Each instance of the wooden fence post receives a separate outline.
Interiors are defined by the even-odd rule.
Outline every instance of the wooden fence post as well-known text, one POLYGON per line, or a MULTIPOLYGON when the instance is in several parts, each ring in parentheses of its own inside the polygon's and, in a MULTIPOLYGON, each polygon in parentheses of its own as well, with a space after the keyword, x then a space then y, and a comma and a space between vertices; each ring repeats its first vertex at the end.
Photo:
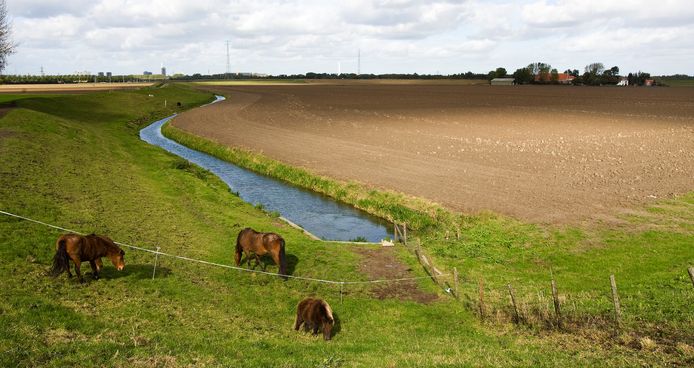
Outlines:
POLYGON ((453 269, 454 285, 454 289, 455 297, 457 298, 459 297, 458 290, 458 274, 457 269, 455 266, 453 269))
POLYGON ((480 278, 478 283, 479 299, 479 304, 480 320, 484 320, 485 313, 484 296, 484 283, 482 278, 480 278))
POLYGON ((514 293, 511 284, 507 284, 511 300, 514 311, 514 320, 513 318, 514 323, 518 324, 520 321, 520 319, 516 302, 514 293))
POLYGON ((394 236, 393 243, 397 243, 398 241, 398 235, 399 229, 396 221, 394 220, 393 219, 394 231, 394 236))
POLYGON ((554 305, 555 313, 557 319, 557 323, 560 328, 562 327, 562 323, 560 305, 555 279, 552 279, 551 282, 554 305))
POLYGON ((403 223, 403 232, 404 244, 407 245, 407 227, 406 223, 403 223))
POLYGON ((615 321, 618 326, 620 325, 620 321, 621 313, 620 304, 618 296, 618 292, 615 277, 614 275, 610 275, 610 281, 612 292, 612 297, 614 306, 615 320, 615 321))
POLYGON ((690 276, 693 285, 694 287, 694 267, 689 266, 691 267, 688 268, 688 272, 690 276))

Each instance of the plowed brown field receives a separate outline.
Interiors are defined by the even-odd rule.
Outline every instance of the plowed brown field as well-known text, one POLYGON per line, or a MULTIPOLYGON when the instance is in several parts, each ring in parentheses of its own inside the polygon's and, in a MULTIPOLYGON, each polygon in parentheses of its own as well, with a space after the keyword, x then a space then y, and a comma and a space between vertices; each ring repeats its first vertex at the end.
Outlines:
POLYGON ((627 208, 694 189, 694 88, 604 88, 547 86, 515 86, 503 87, 448 85, 295 85, 291 86, 253 86, 209 87, 230 97, 226 102, 183 113, 173 124, 190 132, 228 145, 258 151, 283 162, 308 168, 317 173, 345 180, 353 180, 434 200, 451 208, 468 212, 489 210, 531 221, 560 223, 613 215, 627 208))

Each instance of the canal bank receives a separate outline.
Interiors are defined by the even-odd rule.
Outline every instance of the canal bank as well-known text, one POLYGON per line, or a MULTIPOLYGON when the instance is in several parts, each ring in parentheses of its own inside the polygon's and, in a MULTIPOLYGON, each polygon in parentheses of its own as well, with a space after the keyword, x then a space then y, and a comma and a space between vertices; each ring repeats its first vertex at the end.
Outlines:
MULTIPOLYGON (((184 146, 162 135, 161 127, 175 117, 174 115, 153 123, 140 131, 140 138, 149 143, 158 146, 215 174, 228 185, 231 191, 236 193, 245 201, 270 212, 274 212, 318 238, 325 240, 352 241, 356 240, 372 242, 377 242, 391 237, 389 224, 385 221, 348 205, 342 204, 327 196, 294 186, 285 182, 258 174, 207 154, 184 146)), ((213 103, 223 101, 224 97, 218 96, 213 103)))

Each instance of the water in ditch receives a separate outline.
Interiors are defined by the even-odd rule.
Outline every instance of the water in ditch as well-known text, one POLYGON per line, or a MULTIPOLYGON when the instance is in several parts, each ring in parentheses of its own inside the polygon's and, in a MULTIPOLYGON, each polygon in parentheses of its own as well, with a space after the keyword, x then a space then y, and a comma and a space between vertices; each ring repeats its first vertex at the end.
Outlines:
MULTIPOLYGON (((387 222, 347 205, 339 203, 326 196, 310 191, 302 189, 278 180, 261 175, 184 146, 163 136, 160 128, 173 117, 169 117, 153 123, 140 131, 140 136, 144 141, 162 148, 195 164, 212 172, 220 178, 245 201, 254 205, 261 204, 267 211, 277 211, 284 217, 322 239, 347 241, 362 238, 370 242, 376 242, 391 236, 387 222)), ((224 99, 219 97, 217 101, 224 99)))

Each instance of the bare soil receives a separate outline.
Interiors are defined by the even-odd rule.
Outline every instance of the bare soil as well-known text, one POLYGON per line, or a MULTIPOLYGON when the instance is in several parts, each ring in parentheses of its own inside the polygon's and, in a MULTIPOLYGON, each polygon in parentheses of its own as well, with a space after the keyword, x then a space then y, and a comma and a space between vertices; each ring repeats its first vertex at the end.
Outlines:
MULTIPOLYGON (((384 247, 375 249, 371 249, 362 247, 354 247, 352 250, 362 256, 359 266, 360 271, 368 276, 370 280, 376 280, 410 278, 414 276, 409 267, 398 260, 395 256, 393 247, 384 247)), ((380 299, 393 298, 404 300, 410 300, 422 303, 429 303, 437 299, 437 295, 422 291, 414 280, 382 283, 374 283, 371 290, 374 296, 380 299)))
POLYGON ((226 145, 253 150, 290 164, 305 167, 319 174, 345 180, 356 180, 375 187, 391 189, 436 201, 450 208, 470 213, 488 210, 535 222, 562 223, 605 218, 647 202, 694 190, 694 88, 644 88, 545 86, 503 86, 351 84, 299 84, 281 86, 225 86, 207 87, 230 97, 225 102, 186 112, 174 120, 175 126, 226 145))

